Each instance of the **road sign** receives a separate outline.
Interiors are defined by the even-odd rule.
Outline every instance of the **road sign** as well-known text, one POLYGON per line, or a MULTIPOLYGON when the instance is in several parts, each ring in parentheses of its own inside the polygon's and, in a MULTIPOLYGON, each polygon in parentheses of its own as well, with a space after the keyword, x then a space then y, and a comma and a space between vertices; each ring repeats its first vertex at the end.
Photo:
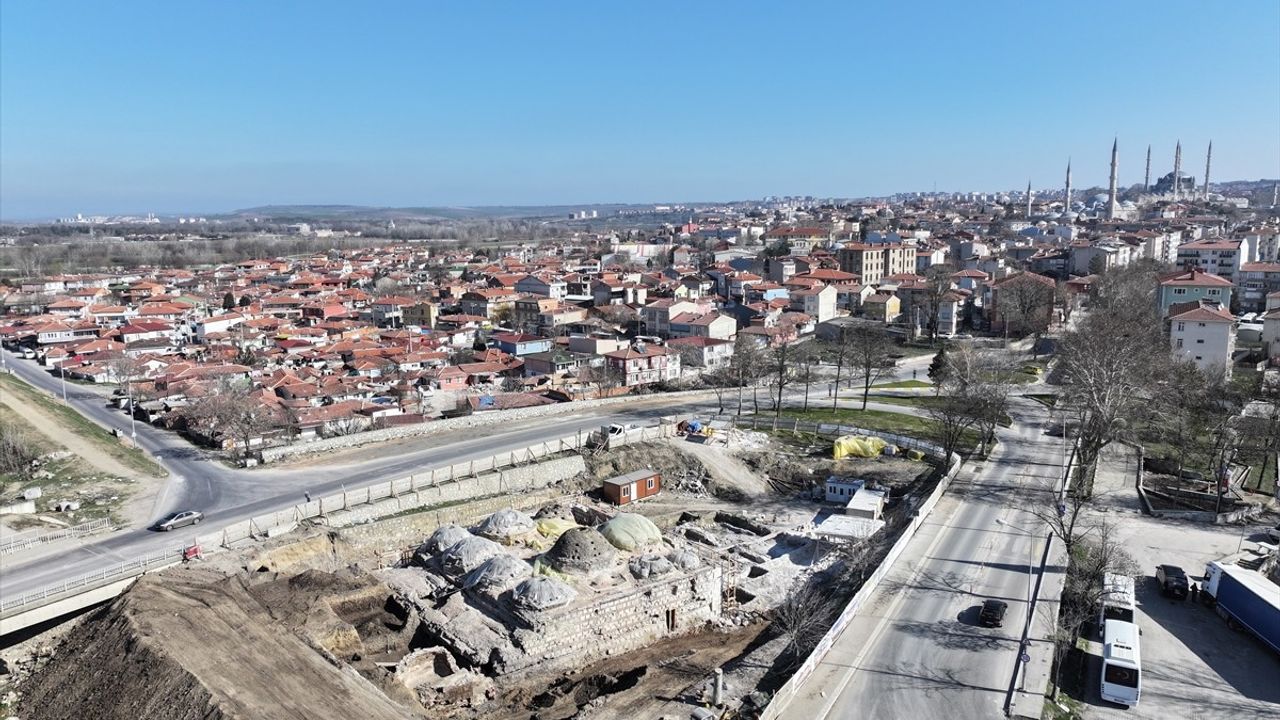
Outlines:
POLYGON ((1029 663, 1031 658, 1028 654, 1024 652, 1020 656, 1020 661, 1024 664, 1029 663))

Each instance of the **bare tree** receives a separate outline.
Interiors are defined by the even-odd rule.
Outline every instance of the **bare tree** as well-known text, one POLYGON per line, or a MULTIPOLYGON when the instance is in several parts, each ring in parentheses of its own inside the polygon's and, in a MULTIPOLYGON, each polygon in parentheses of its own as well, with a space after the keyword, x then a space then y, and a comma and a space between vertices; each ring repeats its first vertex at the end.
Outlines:
POLYGON ((1019 337, 1029 334, 1034 334, 1037 346, 1040 335, 1048 328, 1056 296, 1056 285, 1052 279, 1032 273, 1025 272, 1006 279, 999 284, 997 298, 998 308, 1007 333, 1012 333, 1019 337))
POLYGON ((1153 309, 1148 313, 1131 307, 1108 314, 1093 312, 1075 329, 1064 336, 1059 355, 1059 368, 1065 380, 1063 396, 1065 406, 1081 418, 1077 436, 1078 483, 1086 497, 1090 496, 1098 458, 1102 450, 1137 418, 1149 412, 1152 386, 1162 373, 1170 357, 1153 309))
POLYGON ((813 343, 805 343, 796 348, 794 364, 794 377, 796 381, 802 383, 804 388, 803 410, 808 411, 810 391, 812 383, 818 376, 819 363, 822 356, 822 348, 813 343))
POLYGON ((774 613, 774 625, 781 637, 785 638, 784 652, 793 664, 798 663, 807 655, 830 627, 839 608, 832 595, 812 581, 801 580, 802 584, 794 588, 774 613))
POLYGON ((774 400, 775 417, 780 417, 786 385, 790 384, 794 374, 792 365, 799 351, 798 347, 794 346, 790 343, 783 343, 771 351, 767 357, 771 388, 771 395, 774 400))
POLYGON ((939 328, 939 314, 947 293, 951 291, 953 286, 952 278, 953 270, 951 266, 943 264, 931 266, 925 270, 923 285, 922 302, 923 310, 926 315, 925 322, 926 334, 931 345, 936 342, 939 328))
POLYGON ((981 410, 971 395, 960 392, 959 388, 953 385, 943 387, 944 392, 934 402, 927 406, 926 413, 933 422, 933 435, 943 449, 944 466, 959 447, 965 435, 978 421, 981 410))
POLYGON ((881 325, 862 323, 849 329, 848 335, 850 364, 862 384, 862 409, 866 410, 870 388, 894 369, 895 363, 892 357, 893 342, 887 331, 881 325))
POLYGON ((248 458, 253 441, 271 429, 284 426, 286 420, 275 407, 268 406, 256 395, 250 382, 245 379, 224 376, 211 386, 206 394, 184 409, 183 414, 190 429, 219 445, 221 440, 230 439, 238 449, 242 458, 248 458))
POLYGON ((729 371, 733 376, 738 389, 737 414, 742 415, 742 389, 748 385, 755 386, 765 368, 765 350, 752 339, 739 336, 735 342, 734 351, 730 359, 729 371))

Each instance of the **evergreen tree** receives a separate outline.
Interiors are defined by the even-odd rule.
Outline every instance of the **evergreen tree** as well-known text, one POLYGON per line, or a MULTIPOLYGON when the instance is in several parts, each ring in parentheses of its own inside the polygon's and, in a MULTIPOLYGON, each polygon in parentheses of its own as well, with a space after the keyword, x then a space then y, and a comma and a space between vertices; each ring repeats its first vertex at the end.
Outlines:
POLYGON ((224 296, 222 302, 222 306, 223 310, 230 310, 234 309, 236 305, 236 301, 232 292, 228 291, 224 296))
POLYGON ((928 369, 928 376, 936 389, 941 387, 951 374, 951 370, 946 353, 946 346, 943 345, 933 359, 928 369))

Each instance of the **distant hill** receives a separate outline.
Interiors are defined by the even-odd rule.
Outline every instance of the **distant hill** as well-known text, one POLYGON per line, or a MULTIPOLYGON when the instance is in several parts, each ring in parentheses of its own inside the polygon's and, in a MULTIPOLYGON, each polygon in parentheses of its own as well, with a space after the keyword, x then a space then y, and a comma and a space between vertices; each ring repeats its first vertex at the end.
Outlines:
POLYGON ((348 205, 270 205, 236 210, 229 214, 238 217, 254 217, 277 221, 338 220, 356 221, 361 220, 382 221, 396 219, 445 220, 511 218, 566 217, 573 211, 596 210, 603 216, 624 208, 651 207, 650 205, 599 205, 585 204, 581 205, 535 206, 422 207, 379 207, 348 205))

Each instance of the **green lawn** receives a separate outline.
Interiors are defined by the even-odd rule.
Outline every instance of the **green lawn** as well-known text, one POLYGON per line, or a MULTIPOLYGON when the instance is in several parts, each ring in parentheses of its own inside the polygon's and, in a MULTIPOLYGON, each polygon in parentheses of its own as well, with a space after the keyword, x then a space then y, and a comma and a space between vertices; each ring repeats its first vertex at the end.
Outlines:
POLYGON ((54 416, 61 424, 75 432, 81 437, 99 445, 101 449, 132 469, 151 476, 162 477, 167 473, 142 452, 121 444, 117 438, 95 423, 89 420, 70 407, 43 394, 13 375, 0 374, 0 382, 6 390, 22 400, 38 406, 46 412, 54 416))
MULTIPOLYGON (((930 419, 892 412, 875 410, 837 409, 826 409, 796 410, 783 409, 782 416, 788 418, 795 418, 809 422, 846 424, 867 429, 913 437, 925 441, 936 442, 935 423, 930 419)), ((975 447, 979 440, 979 432, 972 430, 966 430, 961 443, 964 447, 975 447)))
POLYGON ((933 387, 930 382, 914 380, 905 380, 873 385, 872 389, 904 389, 927 388, 933 387))
POLYGON ((1059 396, 1052 394, 1028 394, 1023 396, 1039 403, 1051 409, 1055 407, 1059 396))
POLYGON ((902 355, 906 357, 917 357, 925 355, 931 356, 936 355, 943 343, 936 346, 932 346, 925 344, 916 344, 901 344, 894 347, 893 353, 902 355))
MULTIPOLYGON (((879 396, 871 395, 868 402, 925 408, 933 407, 942 403, 943 398, 936 396, 912 396, 908 397, 896 396, 879 396)), ((1009 427, 1012 423, 1011 418, 1006 414, 1000 421, 1001 426, 1009 427)))

